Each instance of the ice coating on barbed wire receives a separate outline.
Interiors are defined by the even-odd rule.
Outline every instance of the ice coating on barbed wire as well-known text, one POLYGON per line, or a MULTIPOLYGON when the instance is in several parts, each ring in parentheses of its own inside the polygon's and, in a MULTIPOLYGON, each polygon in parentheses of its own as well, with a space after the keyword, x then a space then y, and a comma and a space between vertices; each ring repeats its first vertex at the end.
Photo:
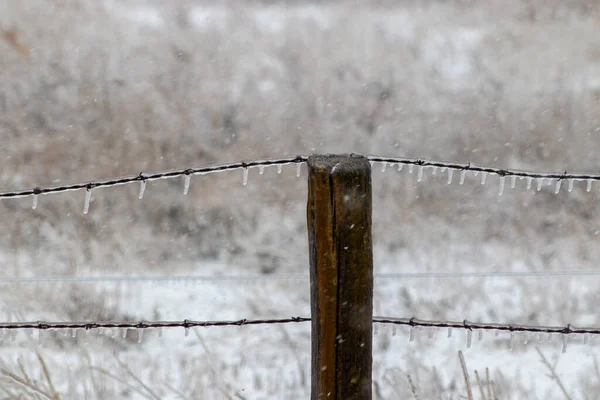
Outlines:
POLYGON ((500 181, 498 193, 499 196, 503 196, 502 195, 504 191, 505 183, 505 178, 506 177, 502 176, 500 177, 500 181))
POLYGON ((140 183, 140 188, 138 198, 141 199, 143 198, 145 192, 146 186, 146 180, 142 180, 140 183))
POLYGON ((462 185, 464 184, 466 175, 466 170, 462 170, 460 176, 459 184, 462 185))
POLYGON ((32 209, 36 209, 38 204, 38 195, 36 194, 33 195, 32 209))
POLYGON ((247 185, 248 181, 248 168, 244 167, 243 170, 243 184, 244 186, 247 185))
POLYGON ((87 214, 89 210, 89 208, 91 197, 91 189, 86 189, 86 190, 84 202, 83 214, 87 214))
POLYGON ((189 190, 191 178, 189 174, 185 174, 187 175, 184 175, 184 187, 183 194, 186 195, 187 195, 189 190))

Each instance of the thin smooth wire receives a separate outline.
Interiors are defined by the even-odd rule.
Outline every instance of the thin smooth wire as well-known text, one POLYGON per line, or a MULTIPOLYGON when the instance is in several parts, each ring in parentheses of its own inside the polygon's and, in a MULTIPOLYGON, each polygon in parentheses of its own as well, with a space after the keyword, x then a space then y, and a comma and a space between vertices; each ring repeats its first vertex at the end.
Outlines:
POLYGON ((450 169, 457 171, 461 171, 482 172, 494 174, 503 177, 509 177, 513 176, 523 178, 539 178, 550 179, 567 180, 571 179, 576 180, 585 180, 600 181, 600 174, 577 173, 559 172, 548 172, 544 173, 518 170, 479 166, 469 163, 463 164, 459 163, 430 160, 417 159, 374 156, 367 156, 368 161, 382 163, 411 165, 427 167, 434 167, 450 169))
MULTIPOLYGON (((179 275, 171 276, 167 275, 155 276, 94 276, 72 277, 49 276, 45 277, 8 277, 0 278, 0 284, 57 283, 88 283, 111 282, 146 282, 150 283, 159 282, 222 282, 229 281, 234 282, 280 280, 309 280, 309 274, 299 274, 237 275, 212 276, 208 275, 179 275)), ((543 277, 588 276, 600 276, 600 269, 598 270, 576 270, 570 271, 566 270, 554 271, 509 271, 455 272, 394 273, 375 273, 374 278, 379 279, 425 279, 448 278, 478 278, 543 277)))
POLYGON ((41 187, 12 191, 0 192, 0 199, 5 198, 17 198, 38 195, 42 195, 81 190, 85 189, 90 190, 96 188, 103 188, 127 184, 135 182, 145 182, 154 180, 175 178, 177 177, 193 175, 205 175, 220 172, 259 167, 305 163, 309 157, 299 156, 294 157, 265 160, 243 161, 234 163, 192 168, 180 169, 147 173, 142 171, 137 175, 124 176, 102 180, 98 180, 58 186, 41 187))
POLYGON ((586 327, 576 327, 570 324, 563 326, 542 326, 528 325, 506 324, 482 323, 470 322, 466 320, 460 322, 452 321, 430 320, 422 320, 414 318, 409 319, 405 318, 373 317, 373 323, 400 325, 414 327, 443 328, 452 328, 470 330, 487 330, 517 332, 540 333, 575 334, 585 334, 600 335, 600 328, 586 327))

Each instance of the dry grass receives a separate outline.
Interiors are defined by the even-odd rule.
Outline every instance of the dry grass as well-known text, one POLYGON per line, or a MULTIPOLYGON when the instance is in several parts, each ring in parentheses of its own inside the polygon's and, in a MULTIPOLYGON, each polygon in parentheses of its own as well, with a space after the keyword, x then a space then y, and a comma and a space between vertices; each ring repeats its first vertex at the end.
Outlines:
MULTIPOLYGON (((5 189, 50 184, 58 179, 74 181, 152 170, 242 159, 319 152, 349 152, 415 156, 511 167, 559 170, 594 170, 600 161, 600 65, 599 10, 595 1, 492 1, 481 7, 467 1, 390 2, 386 0, 349 7, 354 1, 337 0, 323 9, 328 23, 309 16, 322 5, 301 4, 309 17, 294 12, 295 1, 264 8, 264 2, 225 1, 227 25, 205 23, 194 7, 203 4, 205 13, 220 9, 198 2, 166 6, 160 1, 143 1, 130 5, 158 11, 158 26, 151 18, 141 21, 120 2, 30 0, 0 4, 0 144, 3 156, 0 183, 5 189), (267 18, 285 18, 285 29, 279 31, 267 18)), ((172 264, 219 258, 247 270, 270 272, 306 271, 302 180, 295 180, 291 171, 279 177, 269 171, 243 189, 240 175, 194 178, 188 198, 181 196, 181 181, 151 184, 143 201, 137 201, 137 187, 95 191, 90 216, 82 216, 83 193, 41 198, 37 211, 25 200, 1 202, 0 244, 5 275, 45 275, 153 271, 170 273, 172 264)), ((459 190, 440 184, 444 179, 427 177, 423 185, 375 173, 375 225, 379 259, 384 261, 399 253, 408 253, 414 265, 424 269, 458 269, 484 261, 506 269, 515 258, 530 268, 584 268, 599 258, 597 196, 578 187, 570 194, 516 192, 497 199, 494 191, 470 181, 459 190), (500 249, 490 257, 479 241, 500 249)), ((446 300, 422 298, 406 287, 398 290, 403 312, 445 315, 471 309, 465 291, 485 300, 488 310, 472 312, 487 315, 502 315, 479 282, 447 284, 446 300)), ((38 299, 22 305, 23 291, 7 290, 5 302, 32 311, 52 302, 61 303, 67 316, 104 316, 113 308, 74 307, 95 296, 81 291, 58 296, 40 290, 38 299)), ((570 322, 575 311, 593 314, 598 295, 584 290, 585 303, 568 308, 558 300, 542 300, 523 305, 518 320, 570 322)), ((545 287, 519 283, 514 290, 526 294, 545 287)), ((556 283, 555 290, 573 290, 568 282, 556 283)))

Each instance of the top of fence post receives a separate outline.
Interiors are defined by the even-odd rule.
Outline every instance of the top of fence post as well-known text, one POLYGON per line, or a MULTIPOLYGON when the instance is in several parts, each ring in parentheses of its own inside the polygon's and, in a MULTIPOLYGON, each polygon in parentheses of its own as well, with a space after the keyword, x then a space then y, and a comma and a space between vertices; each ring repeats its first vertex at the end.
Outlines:
POLYGON ((312 399, 367 399, 372 399, 372 319, 373 273, 371 226, 372 200, 370 163, 365 157, 353 155, 320 156, 308 157, 308 193, 307 216, 310 252, 312 334, 312 399))

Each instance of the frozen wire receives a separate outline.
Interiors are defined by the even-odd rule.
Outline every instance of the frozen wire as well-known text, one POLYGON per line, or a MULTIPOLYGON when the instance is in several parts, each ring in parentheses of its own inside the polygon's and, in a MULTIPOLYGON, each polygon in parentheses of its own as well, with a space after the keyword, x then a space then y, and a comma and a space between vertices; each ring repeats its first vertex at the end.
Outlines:
POLYGON ((188 329, 196 327, 244 326, 249 325, 284 324, 292 323, 309 322, 311 318, 303 317, 289 317, 291 318, 271 319, 251 319, 208 321, 183 320, 181 321, 140 321, 136 322, 116 321, 72 322, 45 322, 41 321, 29 322, 6 322, 0 323, 0 329, 5 330, 20 330, 24 329, 31 330, 71 330, 74 338, 78 329, 87 330, 85 331, 100 329, 123 329, 125 336, 128 329, 170 328, 183 328, 188 329))
POLYGON ((125 176, 87 182, 56 186, 41 187, 12 191, 0 192, 0 199, 5 198, 18 198, 44 194, 44 195, 58 193, 74 191, 85 189, 90 190, 98 188, 103 188, 129 184, 135 182, 151 181, 162 179, 170 179, 186 175, 204 175, 221 172, 252 168, 261 166, 275 166, 279 167, 291 164, 300 164, 305 163, 309 158, 305 156, 298 156, 294 157, 265 160, 243 161, 234 163, 192 168, 188 168, 164 171, 145 173, 141 173, 137 175, 125 176))
POLYGON ((579 334, 600 335, 600 328, 586 327, 575 327, 570 324, 563 326, 541 326, 527 325, 507 324, 485 323, 476 323, 465 320, 461 322, 452 321, 430 320, 421 320, 414 318, 402 318, 374 317, 373 322, 381 324, 391 324, 409 326, 412 328, 417 327, 440 328, 447 328, 450 333, 452 329, 481 330, 490 330, 498 332, 504 331, 511 332, 512 335, 517 332, 557 334, 568 335, 579 334))
MULTIPOLYGON (((189 329, 195 327, 243 326, 249 325, 283 324, 308 322, 312 319, 305 317, 292 317, 281 319, 243 319, 237 320, 203 321, 186 320, 180 321, 144 321, 132 322, 118 321, 96 322, 8 322, 0 323, 0 330, 70 330, 76 336, 76 330, 80 329, 88 331, 98 329, 118 329, 181 328, 189 329)), ((411 336, 414 341, 414 328, 443 328, 448 329, 448 336, 451 336, 452 329, 481 330, 489 330, 499 332, 505 331, 511 333, 511 337, 514 341, 514 334, 522 332, 533 333, 561 334, 565 336, 577 334, 588 335, 600 335, 600 328, 588 327, 575 327, 570 324, 563 326, 543 326, 470 322, 466 320, 459 322, 453 321, 423 320, 412 318, 373 317, 373 324, 387 324, 409 326, 411 330, 411 336)))
MULTIPOLYGON (((431 161, 419 159, 405 158, 398 158, 375 156, 367 156, 368 160, 372 162, 379 162, 394 163, 427 167, 435 167, 452 169, 456 171, 470 171, 476 173, 488 173, 506 177, 511 177, 528 178, 535 179, 540 178, 550 180, 560 179, 584 181, 588 181, 588 186, 593 181, 600 181, 600 174, 575 173, 561 172, 549 172, 545 173, 508 169, 490 167, 478 166, 470 163, 464 164, 450 162, 436 161, 431 161)), ((528 188, 530 188, 530 183, 528 180, 528 188)))

